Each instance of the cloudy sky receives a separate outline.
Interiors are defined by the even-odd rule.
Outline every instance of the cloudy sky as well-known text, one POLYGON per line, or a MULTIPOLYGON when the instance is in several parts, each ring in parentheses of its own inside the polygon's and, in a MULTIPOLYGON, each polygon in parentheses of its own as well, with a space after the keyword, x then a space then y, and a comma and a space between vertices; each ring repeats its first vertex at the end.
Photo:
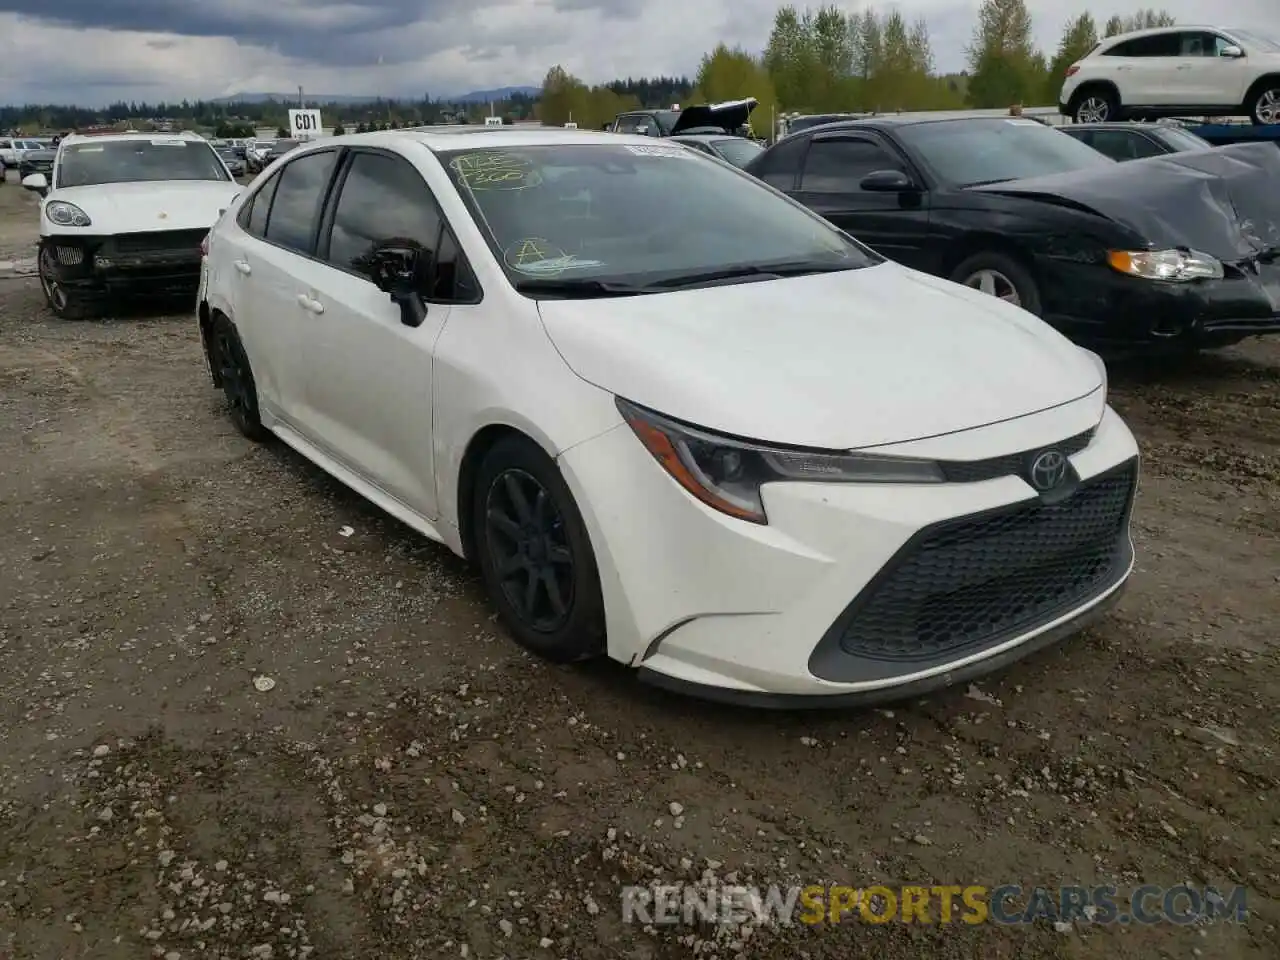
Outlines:
MULTIPOLYGON (((548 67, 557 62, 592 83, 627 75, 691 74, 702 53, 721 41, 757 50, 764 46, 777 0, 439 0, 0 0, 0 102, 55 102, 99 105, 118 99, 155 100, 222 96, 241 92, 290 91, 300 86, 317 94, 444 95, 507 85, 538 84, 548 67)), ((929 23, 938 67, 945 70, 962 67, 964 46, 971 36, 979 0, 900 0, 895 5, 910 19, 923 16, 929 23)), ((1086 8, 1100 20, 1148 5, 1140 0, 1028 0, 1040 44, 1052 48, 1064 21, 1086 8)), ((1229 0, 1231 26, 1265 27, 1276 22, 1277 0, 1229 0)), ((1187 24, 1203 16, 1203 0, 1168 0, 1163 7, 1187 24)))

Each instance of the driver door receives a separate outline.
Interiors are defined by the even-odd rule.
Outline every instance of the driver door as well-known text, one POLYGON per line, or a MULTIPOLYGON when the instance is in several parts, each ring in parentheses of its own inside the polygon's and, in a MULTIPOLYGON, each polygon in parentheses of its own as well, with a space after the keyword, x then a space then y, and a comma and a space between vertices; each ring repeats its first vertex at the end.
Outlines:
POLYGON ((922 190, 898 193, 861 190, 860 183, 870 173, 887 170, 901 171, 923 188, 923 182, 918 172, 888 144, 870 134, 841 132, 814 136, 807 150, 795 196, 797 200, 884 256, 919 270, 936 273, 939 258, 930 245, 928 192, 922 190))
POLYGON ((310 438, 348 469, 430 521, 437 518, 432 433, 433 351, 452 310, 453 291, 422 290, 426 316, 418 327, 405 324, 400 307, 374 282, 377 270, 374 254, 381 248, 409 248, 416 251, 428 279, 442 271, 444 261, 456 257, 456 246, 423 176, 406 158, 390 150, 352 149, 322 223, 316 258, 297 274, 299 302, 309 324, 305 344, 305 427, 310 438))

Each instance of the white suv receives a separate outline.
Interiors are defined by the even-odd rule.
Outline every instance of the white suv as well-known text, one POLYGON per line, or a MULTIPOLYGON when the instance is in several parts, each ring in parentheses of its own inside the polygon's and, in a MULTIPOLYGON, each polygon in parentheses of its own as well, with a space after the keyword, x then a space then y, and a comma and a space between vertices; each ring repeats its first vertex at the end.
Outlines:
POLYGON ((1068 69, 1059 98, 1059 109, 1078 123, 1134 118, 1156 118, 1189 114, 1200 116, 1250 116, 1255 124, 1280 124, 1280 41, 1253 31, 1210 27, 1166 27, 1136 31, 1107 38, 1068 69))

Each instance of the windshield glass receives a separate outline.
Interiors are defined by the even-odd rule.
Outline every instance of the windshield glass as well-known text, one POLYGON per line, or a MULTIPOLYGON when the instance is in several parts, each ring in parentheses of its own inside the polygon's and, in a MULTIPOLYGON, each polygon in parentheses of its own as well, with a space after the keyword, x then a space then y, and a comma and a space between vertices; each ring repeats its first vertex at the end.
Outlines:
POLYGON ((1201 150, 1212 146, 1209 142, 1183 129, 1172 127, 1160 130, 1158 134, 1166 143, 1179 151, 1201 150))
POLYGON ((131 182, 193 180, 226 181, 229 175, 206 142, 179 139, 156 138, 148 139, 104 141, 68 145, 64 146, 59 164, 57 187, 69 187, 131 182))
POLYGON ((1271 52, 1280 52, 1280 41, 1271 36, 1257 33, 1250 30, 1229 30, 1230 34, 1248 46, 1259 48, 1271 52))
POLYGON ((732 138, 715 141, 712 146, 724 159, 736 166, 742 167, 764 150, 762 145, 752 140, 741 138, 732 138))
POLYGON ((637 285, 718 271, 764 272, 770 266, 815 272, 869 266, 882 260, 803 208, 775 194, 754 179, 677 144, 578 143, 514 148, 442 152, 438 155, 511 280, 601 281, 637 285))
POLYGON ((954 186, 967 186, 1112 166, 1115 162, 1087 145, 1048 126, 1026 117, 937 121, 899 126, 895 130, 900 140, 907 146, 914 149, 942 180, 954 186))

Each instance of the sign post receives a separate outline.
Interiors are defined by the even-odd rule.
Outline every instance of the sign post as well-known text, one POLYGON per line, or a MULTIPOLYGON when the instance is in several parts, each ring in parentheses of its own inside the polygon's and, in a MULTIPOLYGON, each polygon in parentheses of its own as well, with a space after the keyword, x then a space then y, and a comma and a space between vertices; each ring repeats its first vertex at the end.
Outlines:
POLYGON ((297 139, 309 139, 319 136, 321 132, 321 118, 319 109, 292 109, 288 110, 291 136, 297 139))

